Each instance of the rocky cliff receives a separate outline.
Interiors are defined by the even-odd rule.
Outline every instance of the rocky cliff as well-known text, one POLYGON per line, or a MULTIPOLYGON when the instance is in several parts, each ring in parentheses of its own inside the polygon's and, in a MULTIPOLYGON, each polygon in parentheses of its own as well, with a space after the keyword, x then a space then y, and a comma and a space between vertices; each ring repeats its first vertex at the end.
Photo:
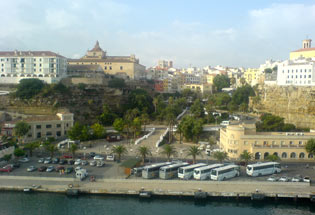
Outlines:
POLYGON ((315 129, 315 87, 300 87, 290 86, 286 87, 274 86, 265 86, 258 90, 259 99, 251 97, 249 107, 255 111, 259 113, 266 112, 283 117, 286 123, 290 123, 294 124, 298 127, 307 127, 315 129))

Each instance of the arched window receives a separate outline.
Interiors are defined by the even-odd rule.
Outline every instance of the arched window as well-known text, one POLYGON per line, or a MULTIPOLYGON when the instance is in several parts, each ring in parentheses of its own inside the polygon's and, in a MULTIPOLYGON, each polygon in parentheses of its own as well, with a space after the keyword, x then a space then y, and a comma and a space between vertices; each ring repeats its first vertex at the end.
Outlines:
POLYGON ((309 155, 308 153, 308 158, 313 158, 313 154, 311 152, 309 155))
POLYGON ((4 73, 3 75, 2 73, 1 77, 5 77, 4 73))
POLYGON ((43 77, 43 75, 41 74, 37 77, 43 77))
POLYGON ((266 151, 264 154, 264 159, 266 159, 269 155, 268 151, 267 153, 266 151))
POLYGON ((272 154, 278 156, 278 154, 279 153, 275 152, 272 154))
POLYGON ((299 155, 299 158, 304 159, 305 157, 305 153, 301 152, 299 155))
POLYGON ((283 152, 281 157, 283 158, 287 158, 287 153, 285 152, 283 152))
POLYGON ((296 158, 296 154, 297 153, 293 152, 290 154, 290 158, 296 158))
POLYGON ((255 154, 255 158, 256 160, 260 160, 260 154, 262 153, 256 152, 255 154))

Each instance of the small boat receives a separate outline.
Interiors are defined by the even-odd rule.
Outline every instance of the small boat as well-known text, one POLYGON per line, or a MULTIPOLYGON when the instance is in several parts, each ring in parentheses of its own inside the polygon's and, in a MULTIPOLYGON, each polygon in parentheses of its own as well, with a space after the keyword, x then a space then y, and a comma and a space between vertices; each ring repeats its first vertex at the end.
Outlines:
POLYGON ((139 193, 139 197, 144 198, 150 198, 152 194, 152 192, 148 191, 140 191, 139 193))
POLYGON ((31 192, 33 190, 30 188, 24 188, 23 191, 26 192, 31 192))

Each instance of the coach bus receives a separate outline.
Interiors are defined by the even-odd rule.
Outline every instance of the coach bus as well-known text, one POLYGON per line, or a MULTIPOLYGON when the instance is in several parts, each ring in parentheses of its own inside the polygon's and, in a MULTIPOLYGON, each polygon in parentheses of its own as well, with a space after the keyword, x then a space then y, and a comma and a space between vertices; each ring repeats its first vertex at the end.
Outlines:
POLYGON ((228 165, 226 166, 225 166, 217 168, 211 170, 211 180, 224 181, 224 180, 232 178, 240 175, 240 169, 238 165, 228 165))
POLYGON ((181 167, 189 165, 189 163, 177 163, 173 164, 166 166, 161 167, 159 171, 159 177, 162 179, 169 179, 174 178, 178 176, 178 169, 181 167))
POLYGON ((197 163, 199 164, 188 165, 190 166, 180 167, 178 170, 178 178, 182 179, 186 179, 187 180, 193 177, 194 172, 194 168, 195 170, 196 168, 206 166, 206 164, 202 163, 197 163))
POLYGON ((142 177, 146 179, 148 179, 157 178, 159 175, 159 171, 161 167, 166 166, 172 164, 171 162, 165 162, 163 163, 158 163, 150 165, 144 167, 142 171, 142 177))
POLYGON ((266 162, 264 163, 259 163, 247 165, 246 170, 247 175, 252 176, 259 176, 273 174, 282 172, 281 171, 281 167, 280 163, 276 162, 266 162))
POLYGON ((199 180, 203 180, 210 179, 210 173, 212 169, 218 168, 224 166, 223 164, 212 164, 214 165, 210 165, 197 168, 194 171, 194 179, 199 180))

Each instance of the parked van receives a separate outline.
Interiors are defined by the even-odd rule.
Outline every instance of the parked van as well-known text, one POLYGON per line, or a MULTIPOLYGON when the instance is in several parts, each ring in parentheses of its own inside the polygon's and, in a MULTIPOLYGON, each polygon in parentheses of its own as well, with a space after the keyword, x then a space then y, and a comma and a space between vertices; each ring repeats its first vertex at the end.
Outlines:
POLYGON ((222 126, 226 126, 230 124, 230 121, 223 121, 219 124, 222 126))
POLYGON ((76 178, 78 178, 78 179, 82 180, 88 176, 88 173, 86 169, 81 169, 77 171, 76 172, 76 178))

